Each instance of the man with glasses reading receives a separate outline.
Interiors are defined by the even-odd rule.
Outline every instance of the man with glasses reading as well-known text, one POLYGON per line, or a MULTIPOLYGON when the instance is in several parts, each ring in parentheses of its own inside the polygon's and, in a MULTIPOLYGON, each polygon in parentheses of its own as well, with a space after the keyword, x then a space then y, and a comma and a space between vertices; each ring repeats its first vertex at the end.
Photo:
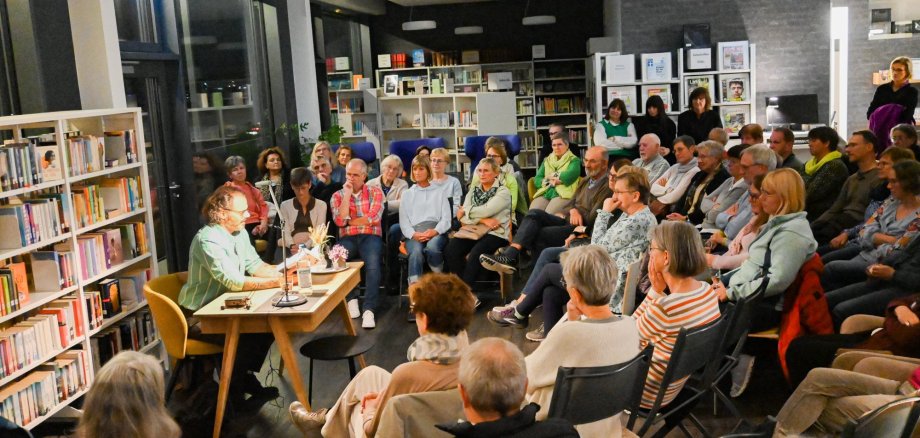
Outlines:
POLYGON ((550 214, 540 209, 530 209, 520 224, 510 245, 501 249, 494 255, 484 254, 480 256, 480 262, 484 268, 498 272, 510 273, 515 271, 519 253, 524 249, 530 249, 535 258, 544 248, 563 246, 570 234, 589 235, 592 228, 599 208, 603 205, 604 199, 609 198, 612 192, 607 183, 606 173, 608 161, 606 149, 599 146, 592 146, 585 154, 584 164, 587 177, 580 181, 573 196, 574 206, 565 213, 557 215, 550 214))
MULTIPOLYGON (((248 204, 244 193, 233 187, 223 186, 216 189, 203 204, 202 213, 208 224, 201 228, 193 239, 189 251, 188 279, 178 295, 178 303, 188 323, 188 338, 221 345, 225 342, 223 334, 202 334, 198 320, 193 313, 225 292, 249 291, 280 287, 283 276, 274 265, 264 263, 256 252, 245 231, 245 221, 249 214, 247 210, 248 204)), ((240 334, 238 352, 231 379, 230 393, 231 401, 237 409, 241 409, 245 392, 253 396, 245 404, 257 409, 259 405, 278 395, 277 388, 263 388, 254 374, 260 370, 273 340, 271 333, 240 334)))

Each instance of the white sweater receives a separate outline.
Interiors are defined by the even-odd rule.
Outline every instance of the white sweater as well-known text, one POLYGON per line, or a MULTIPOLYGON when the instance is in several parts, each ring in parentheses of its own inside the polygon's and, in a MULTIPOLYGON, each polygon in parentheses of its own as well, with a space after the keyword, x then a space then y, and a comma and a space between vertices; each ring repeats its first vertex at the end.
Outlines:
POLYGON ((700 170, 698 166, 693 166, 692 168, 681 175, 677 172, 681 164, 673 164, 662 176, 666 181, 665 185, 659 184, 657 180, 652 182, 651 193, 660 203, 669 205, 673 204, 680 200, 684 195, 692 179, 700 170))

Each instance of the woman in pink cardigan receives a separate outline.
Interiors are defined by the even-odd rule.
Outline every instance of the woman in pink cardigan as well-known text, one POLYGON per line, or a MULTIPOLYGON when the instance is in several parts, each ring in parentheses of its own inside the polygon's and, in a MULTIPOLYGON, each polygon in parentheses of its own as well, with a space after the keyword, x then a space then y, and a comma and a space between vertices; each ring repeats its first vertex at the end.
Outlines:
MULTIPOLYGON (((762 225, 769 219, 769 215, 765 214, 760 204, 761 186, 765 175, 758 175, 749 189, 751 206, 753 215, 750 221, 727 246, 729 250, 722 255, 706 254, 706 258, 710 268, 720 270, 732 270, 738 268, 748 257, 748 248, 757 236, 762 225)), ((719 239, 727 239, 722 234, 720 238, 717 234, 712 236, 710 243, 719 239)), ((715 243, 725 244, 725 241, 715 243)))

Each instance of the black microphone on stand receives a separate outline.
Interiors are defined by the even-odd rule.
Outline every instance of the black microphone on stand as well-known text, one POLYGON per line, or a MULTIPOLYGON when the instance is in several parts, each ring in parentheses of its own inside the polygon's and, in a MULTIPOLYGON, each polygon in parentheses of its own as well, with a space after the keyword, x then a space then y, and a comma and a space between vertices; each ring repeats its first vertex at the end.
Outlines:
POLYGON ((256 188, 269 188, 270 196, 277 212, 282 232, 282 244, 283 272, 284 280, 282 289, 283 295, 272 301, 273 306, 278 307, 293 307, 304 303, 309 299, 298 292, 291 292, 289 284, 287 280, 287 252, 288 243, 283 232, 285 221, 283 217, 280 213, 280 207, 277 201, 274 188, 278 186, 274 181, 268 180, 262 180, 255 183, 256 188))

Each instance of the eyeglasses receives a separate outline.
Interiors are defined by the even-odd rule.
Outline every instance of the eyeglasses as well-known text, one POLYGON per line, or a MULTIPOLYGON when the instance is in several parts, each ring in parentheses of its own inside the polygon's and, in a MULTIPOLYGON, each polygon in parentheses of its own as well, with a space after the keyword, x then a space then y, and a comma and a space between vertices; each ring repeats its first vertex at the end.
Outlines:
POLYGON ((248 209, 240 210, 234 210, 229 208, 221 207, 219 207, 223 210, 233 212, 239 214, 240 214, 245 218, 250 216, 248 209))
POLYGON ((446 160, 437 158, 433 158, 435 159, 430 159, 430 163, 433 164, 439 164, 446 163, 446 160))
POLYGON ((500 156, 495 154, 488 154, 484 157, 492 159, 496 159, 500 158, 500 156))
POLYGON ((617 173, 613 172, 611 172, 607 174, 608 178, 612 179, 617 177, 618 176, 617 173))
POLYGON ((761 190, 761 193, 760 197, 771 196, 777 195, 774 193, 772 193, 766 190, 761 190))
POLYGON ((749 196, 751 200, 757 200, 760 198, 762 194, 760 193, 749 192, 749 196))

